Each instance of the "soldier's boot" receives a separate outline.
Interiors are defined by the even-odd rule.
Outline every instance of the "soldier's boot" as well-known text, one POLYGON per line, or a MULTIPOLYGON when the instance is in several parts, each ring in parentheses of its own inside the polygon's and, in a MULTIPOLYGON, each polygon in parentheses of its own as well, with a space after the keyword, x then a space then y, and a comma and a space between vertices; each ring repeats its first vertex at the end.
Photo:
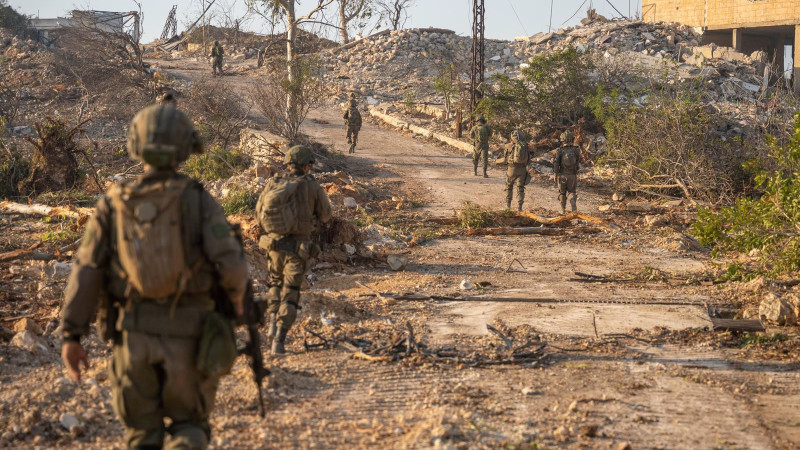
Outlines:
POLYGON ((566 212, 566 199, 567 201, 566 195, 559 195, 559 197, 561 208, 561 213, 563 216, 566 212))
POLYGON ((518 212, 521 212, 523 209, 523 203, 521 200, 518 204, 518 212))
POLYGON ((487 169, 487 168, 485 165, 483 168, 483 176, 484 178, 488 178, 487 169))
POLYGON ((572 194, 570 200, 570 205, 572 213, 577 211, 577 194, 572 194))
POLYGON ((518 192, 518 212, 522 211, 525 195, 524 189, 519 189, 518 192))
POLYGON ((269 321, 267 329, 267 339, 270 344, 276 334, 277 324, 277 313, 269 313, 269 321))
POLYGON ((478 165, 476 164, 474 164, 474 176, 478 176, 478 165))
POLYGON ((281 355, 286 353, 285 346, 285 342, 287 331, 282 328, 279 328, 272 342, 271 351, 272 355, 281 355))

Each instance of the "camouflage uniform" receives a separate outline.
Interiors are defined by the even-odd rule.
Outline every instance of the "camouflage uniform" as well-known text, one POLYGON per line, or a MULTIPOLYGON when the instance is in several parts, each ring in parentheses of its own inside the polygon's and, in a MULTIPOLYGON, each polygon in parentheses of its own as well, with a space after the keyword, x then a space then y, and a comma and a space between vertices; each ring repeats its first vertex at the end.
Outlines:
POLYGON ((491 135, 491 128, 486 123, 485 119, 481 116, 478 120, 479 123, 472 128, 470 132, 470 136, 473 141, 474 145, 473 155, 474 175, 478 175, 477 170, 479 162, 482 156, 483 162, 483 174, 486 179, 487 176, 488 163, 489 139, 491 135))
POLYGON ((560 205, 562 214, 566 213, 566 208, 567 194, 570 193, 570 199, 571 211, 575 212, 577 209, 577 195, 576 191, 577 187, 577 175, 580 163, 580 153, 579 148, 572 145, 574 138, 573 134, 568 131, 561 134, 562 147, 557 150, 553 163, 555 177, 558 184, 560 205), (574 159, 575 163, 572 169, 564 167, 563 161, 568 157, 574 159))
POLYGON ((211 55, 213 59, 212 64, 212 73, 216 76, 218 71, 220 76, 223 74, 223 68, 222 70, 224 52, 223 47, 219 44, 216 40, 212 49, 211 55))
MULTIPOLYGON (((287 161, 291 161, 298 148, 306 148, 309 159, 299 163, 289 162, 293 169, 293 173, 287 177, 292 181, 299 179, 304 180, 297 189, 296 197, 303 200, 297 212, 300 228, 297 233, 289 235, 274 234, 265 223, 260 223, 267 235, 261 238, 259 246, 266 251, 270 263, 269 268, 270 275, 269 304, 268 309, 270 320, 268 335, 273 338, 272 349, 273 354, 284 353, 284 341, 288 332, 296 320, 300 297, 300 290, 306 274, 310 268, 311 259, 318 255, 320 249, 311 239, 311 235, 319 224, 328 222, 331 217, 331 205, 326 192, 312 176, 304 171, 302 167, 314 161, 310 159, 311 152, 307 147, 296 146, 287 153, 287 161)), ((265 191, 271 188, 268 183, 265 191)), ((259 201, 263 201, 263 194, 259 201)))
MULTIPOLYGON (((113 408, 124 424, 127 444, 129 448, 161 448, 167 431, 172 435, 167 448, 206 448, 210 438, 209 417, 213 408, 219 375, 209 376, 198 370, 197 355, 199 343, 205 322, 215 308, 212 290, 221 289, 234 304, 243 302, 247 282, 248 268, 242 249, 217 202, 199 184, 179 174, 169 165, 156 168, 148 165, 149 171, 134 182, 115 186, 111 190, 124 187, 134 194, 178 182, 188 183, 179 199, 185 264, 193 271, 176 301, 173 295, 161 299, 142 298, 127 280, 117 248, 120 235, 116 227, 116 204, 109 193, 98 201, 94 214, 88 222, 65 293, 65 303, 62 320, 64 347, 74 346, 89 330, 90 322, 101 304, 100 317, 119 317, 111 322, 113 341, 113 357, 110 369, 113 408), (171 425, 165 429, 164 418, 170 418, 171 425)), ((180 113, 178 126, 191 130, 195 151, 203 150, 188 119, 180 113)), ((176 111, 173 105, 150 106, 144 110, 158 108, 166 116, 176 111)), ((68 348, 62 348, 69 369, 68 348)))
POLYGON ((357 109, 357 104, 355 100, 351 100, 349 109, 345 113, 343 117, 346 125, 346 133, 347 143, 356 146, 359 132, 362 125, 362 119, 360 114, 357 109))
POLYGON ((522 211, 525 195, 525 186, 529 183, 530 177, 527 168, 527 162, 524 164, 509 162, 515 146, 522 146, 525 152, 528 152, 527 144, 522 138, 520 132, 514 131, 512 134, 512 142, 506 151, 505 158, 508 162, 506 186, 506 198, 507 208, 510 209, 513 196, 513 188, 516 183, 517 189, 518 211, 522 211))

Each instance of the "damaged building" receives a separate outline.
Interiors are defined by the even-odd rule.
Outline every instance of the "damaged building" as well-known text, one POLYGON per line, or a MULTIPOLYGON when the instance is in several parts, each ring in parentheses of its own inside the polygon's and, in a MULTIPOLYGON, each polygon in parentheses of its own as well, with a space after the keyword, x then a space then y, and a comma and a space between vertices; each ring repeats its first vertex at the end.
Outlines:
POLYGON ((791 71, 795 93, 800 95, 800 2, 795 0, 645 0, 642 5, 642 17, 647 22, 678 22, 702 29, 704 42, 733 48, 746 54, 758 51, 765 51, 770 60, 784 68, 788 67, 788 59, 792 60, 791 71))
POLYGON ((90 25, 108 33, 129 34, 138 42, 140 31, 140 20, 138 12, 134 11, 126 12, 119 12, 88 10, 72 10, 70 17, 44 18, 30 18, 30 28, 39 42, 49 46, 56 44, 60 33, 73 27, 90 25))

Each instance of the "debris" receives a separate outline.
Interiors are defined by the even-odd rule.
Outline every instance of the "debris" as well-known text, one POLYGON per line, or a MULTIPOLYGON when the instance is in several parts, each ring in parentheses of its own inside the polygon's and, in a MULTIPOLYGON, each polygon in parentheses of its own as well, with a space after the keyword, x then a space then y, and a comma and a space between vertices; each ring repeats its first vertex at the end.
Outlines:
POLYGON ((14 323, 13 330, 16 332, 21 332, 26 330, 37 335, 42 335, 43 331, 39 325, 33 320, 29 318, 23 318, 14 323))
POLYGON ((751 332, 764 332, 765 328, 760 320, 738 319, 731 319, 711 318, 713 329, 715 331, 728 331, 751 332))
POLYGON ((460 282, 459 286, 459 290, 471 290, 475 289, 475 287, 472 282, 466 279, 464 279, 460 282))
POLYGON ((358 206, 356 200, 352 197, 345 197, 343 201, 343 206, 348 209, 356 209, 358 206))
POLYGON ((598 206, 598 210, 601 212, 606 212, 612 209, 610 204, 605 204, 603 205, 598 206))
POLYGON ((354 255, 356 252, 356 247, 352 245, 345 243, 344 246, 345 252, 348 253, 346 254, 351 256, 354 255))
POLYGON ((612 196, 612 200, 615 202, 620 202, 624 200, 625 196, 624 194, 618 193, 615 192, 612 196))
POLYGON ((27 330, 24 330, 15 334, 10 343, 15 346, 29 351, 36 354, 42 351, 47 351, 48 348, 43 340, 31 331, 27 330))
POLYGON ((57 261, 53 260, 43 267, 42 274, 43 277, 52 280, 62 280, 66 279, 69 275, 72 269, 71 264, 57 261))
POLYGON ((393 255, 395 254, 387 256, 387 263, 393 271, 400 271, 404 269, 408 263, 408 258, 404 256, 400 255, 393 255))
POLYGON ((634 212, 647 212, 652 210, 653 208, 651 204, 646 202, 629 202, 626 207, 627 211, 634 212))
POLYGON ((800 316, 800 299, 795 295, 780 297, 773 293, 769 293, 762 301, 759 307, 759 316, 762 320, 782 326, 790 326, 798 323, 798 316, 800 316))

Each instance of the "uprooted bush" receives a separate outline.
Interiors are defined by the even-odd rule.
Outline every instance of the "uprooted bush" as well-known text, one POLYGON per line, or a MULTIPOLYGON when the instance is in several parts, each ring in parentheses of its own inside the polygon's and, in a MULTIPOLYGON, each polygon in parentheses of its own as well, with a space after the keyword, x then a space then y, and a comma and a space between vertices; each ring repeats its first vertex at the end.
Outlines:
POLYGON ((30 161, 15 149, 9 149, 4 144, 0 146, 0 178, 0 199, 5 199, 19 196, 18 184, 23 180, 28 177, 30 168, 30 161))
POLYGON ((249 164, 249 159, 247 155, 237 150, 229 151, 219 147, 215 147, 199 155, 194 155, 189 158, 181 169, 183 173, 197 180, 204 181, 213 181, 228 178, 246 169, 249 164))
POLYGON ((43 124, 36 123, 37 139, 28 139, 34 148, 34 154, 31 163, 28 177, 19 183, 18 190, 22 195, 35 195, 52 191, 58 191, 73 188, 80 179, 79 165, 76 156, 82 152, 75 140, 76 136, 84 131, 80 125, 70 128, 63 122, 57 119, 47 118, 43 124))
POLYGON ((741 165, 750 154, 742 140, 724 140, 713 133, 714 117, 698 100, 697 94, 687 89, 674 91, 654 92, 648 97, 645 105, 630 104, 616 91, 608 92, 601 88, 588 101, 594 115, 604 128, 608 142, 601 164, 615 169, 614 182, 616 189, 658 196, 681 197, 715 203, 730 199, 749 180, 741 165))
POLYGON ((225 148, 234 140, 238 138, 240 132, 246 121, 249 109, 244 107, 244 100, 224 83, 217 79, 206 78, 197 81, 189 88, 186 98, 182 103, 196 125, 205 142, 225 148))
POLYGON ((800 270, 800 114, 796 114, 794 136, 788 145, 784 147, 771 140, 767 161, 753 160, 746 167, 753 172, 759 190, 759 196, 739 198, 734 205, 714 210, 708 209, 699 211, 697 221, 693 226, 693 233, 702 245, 713 246, 716 255, 729 252, 750 253, 754 250, 760 265, 755 270, 772 276, 795 274, 800 270))
POLYGON ((316 71, 317 65, 309 59, 299 59, 294 62, 294 76, 290 79, 286 72, 279 71, 271 73, 264 82, 256 85, 255 92, 255 103, 268 121, 266 128, 272 133, 285 138, 292 144, 297 143, 300 135, 300 127, 311 109, 321 103, 324 90, 316 71))
POLYGON ((529 66, 522 69, 520 78, 514 78, 504 74, 494 76, 495 86, 484 93, 485 97, 478 104, 477 111, 487 117, 495 129, 506 135, 519 126, 526 128, 540 126, 549 129, 575 123, 586 113, 585 98, 593 92, 594 86, 589 76, 594 65, 591 56, 570 48, 563 51, 535 56, 529 60, 529 66))

